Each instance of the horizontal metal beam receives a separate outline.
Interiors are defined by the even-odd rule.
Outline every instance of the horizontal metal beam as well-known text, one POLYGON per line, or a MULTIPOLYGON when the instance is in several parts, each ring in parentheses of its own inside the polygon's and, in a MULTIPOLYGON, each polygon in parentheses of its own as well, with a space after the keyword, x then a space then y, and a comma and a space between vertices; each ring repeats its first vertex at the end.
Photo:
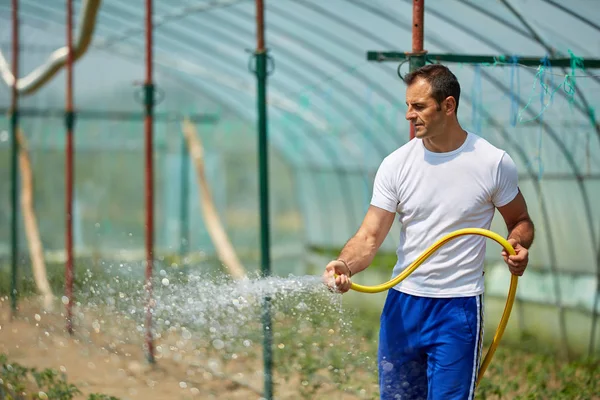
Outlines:
MULTIPOLYGON (((523 57, 515 55, 499 55, 495 56, 489 55, 441 54, 431 53, 426 53, 426 60, 430 62, 446 62, 476 64, 486 64, 499 65, 516 63, 527 66, 538 66, 547 63, 551 66, 556 67, 570 67, 575 59, 582 63, 583 68, 600 68, 600 59, 573 58, 569 57, 559 58, 531 57, 523 57)), ((406 53, 390 51, 367 51, 367 61, 387 62, 392 61, 398 62, 403 61, 408 61, 411 55, 410 53, 406 53)))
MULTIPOLYGON (((143 121, 145 117, 145 112, 100 110, 76 110, 75 114, 78 119, 98 120, 143 121)), ((154 114, 154 120, 165 122, 174 122, 181 121, 187 117, 194 123, 211 124, 216 124, 221 118, 215 114, 193 114, 189 115, 176 112, 163 112, 154 114)), ((47 118, 65 118, 65 109, 59 109, 19 108, 19 115, 22 117, 47 118)), ((10 108, 0 108, 0 115, 10 115, 10 108)))

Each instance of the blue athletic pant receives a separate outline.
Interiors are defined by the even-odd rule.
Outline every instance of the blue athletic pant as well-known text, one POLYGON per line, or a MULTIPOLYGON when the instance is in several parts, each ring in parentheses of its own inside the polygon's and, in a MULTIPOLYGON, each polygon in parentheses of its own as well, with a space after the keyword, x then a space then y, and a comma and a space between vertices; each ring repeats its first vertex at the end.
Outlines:
POLYGON ((483 296, 448 298, 434 298, 413 296, 391 289, 388 293, 381 318, 378 357, 380 396, 381 400, 418 400, 469 400, 474 398, 476 380, 479 369, 483 331, 483 296))

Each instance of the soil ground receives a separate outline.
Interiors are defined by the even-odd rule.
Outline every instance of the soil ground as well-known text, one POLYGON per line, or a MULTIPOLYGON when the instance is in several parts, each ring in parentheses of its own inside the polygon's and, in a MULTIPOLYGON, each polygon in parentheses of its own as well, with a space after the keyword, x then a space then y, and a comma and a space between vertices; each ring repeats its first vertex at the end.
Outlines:
MULTIPOLYGON (((110 332, 100 332, 94 329, 80 328, 71 337, 65 330, 65 320, 60 311, 41 314, 39 307, 24 300, 20 300, 18 315, 11 320, 9 301, 5 298, 0 304, 0 352, 7 355, 8 360, 39 371, 49 367, 65 373, 67 381, 76 385, 83 394, 75 399, 86 399, 90 393, 100 393, 117 397, 121 400, 208 399, 261 399, 263 386, 262 360, 236 360, 224 367, 214 360, 204 361, 192 351, 187 351, 185 346, 178 348, 174 338, 163 337, 155 341, 155 345, 161 349, 154 364, 147 363, 142 343, 123 343, 110 332)), ((276 399, 300 399, 297 389, 299 382, 277 383, 276 399)), ((317 398, 338 399, 358 399, 355 395, 336 392, 323 387, 317 398)))

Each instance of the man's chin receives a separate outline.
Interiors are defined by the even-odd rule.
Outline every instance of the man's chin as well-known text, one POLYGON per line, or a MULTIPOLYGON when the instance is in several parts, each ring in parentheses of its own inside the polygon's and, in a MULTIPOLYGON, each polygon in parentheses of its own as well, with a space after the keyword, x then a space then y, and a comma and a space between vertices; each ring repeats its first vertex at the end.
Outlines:
POLYGON ((425 137, 427 132, 425 129, 421 128, 419 129, 415 129, 415 137, 420 139, 425 137))

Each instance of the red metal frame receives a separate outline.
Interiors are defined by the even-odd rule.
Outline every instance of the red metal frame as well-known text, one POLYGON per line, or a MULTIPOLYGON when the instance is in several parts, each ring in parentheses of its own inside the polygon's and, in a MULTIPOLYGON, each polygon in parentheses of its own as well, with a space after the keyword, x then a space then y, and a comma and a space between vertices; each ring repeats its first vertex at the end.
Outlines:
MULTIPOLYGON (((413 18, 412 35, 412 54, 421 54, 424 50, 424 0, 413 0, 413 13, 412 20, 413 18)), ((413 139, 415 137, 415 133, 414 124, 410 122, 410 139, 413 139)))
MULTIPOLYGON (((152 107, 153 97, 149 102, 146 96, 145 137, 145 188, 146 216, 146 271, 145 269, 146 280, 145 285, 147 293, 146 320, 145 319, 146 337, 146 344, 149 362, 154 362, 154 350, 152 332, 152 290, 154 227, 154 199, 153 195, 154 189, 153 175, 154 177, 153 152, 153 122, 152 107)), ((153 8, 153 4, 152 0, 146 0, 146 18, 145 22, 146 30, 146 66, 145 91, 152 91, 153 79, 153 26, 152 22, 153 8)))
POLYGON ((263 0, 256 0, 256 8, 257 12, 256 15, 257 37, 257 51, 262 52, 265 50, 264 29, 264 7, 263 0))

